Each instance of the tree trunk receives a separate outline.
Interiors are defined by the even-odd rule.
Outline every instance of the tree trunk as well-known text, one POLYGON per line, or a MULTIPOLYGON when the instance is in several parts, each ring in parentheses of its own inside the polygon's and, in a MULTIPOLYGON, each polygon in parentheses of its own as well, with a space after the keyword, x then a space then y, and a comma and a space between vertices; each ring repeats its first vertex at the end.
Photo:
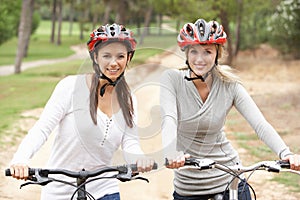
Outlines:
POLYGON ((162 21, 163 17, 161 13, 159 13, 157 19, 158 17, 158 26, 159 30, 158 35, 162 35, 162 21))
POLYGON ((153 8, 151 7, 149 7, 145 14, 145 20, 143 32, 140 39, 139 43, 142 44, 143 44, 143 43, 145 36, 147 36, 149 33, 149 29, 151 18, 153 8))
POLYGON ((28 52, 30 40, 30 38, 32 31, 32 24, 34 9, 34 3, 35 2, 31 3, 29 12, 30 17, 29 15, 30 22, 27 23, 30 23, 30 32, 25 39, 26 39, 25 42, 25 48, 23 57, 27 57, 28 56, 28 52))
MULTIPOLYGON (((94 9, 92 13, 92 27, 93 29, 97 27, 99 19, 99 13, 96 8, 96 12, 95 9, 94 9)), ((95 5, 95 8, 100 7, 98 6, 100 3, 100 1, 98 0, 96 0, 92 3, 95 5)))
POLYGON ((70 8, 69 23, 69 36, 72 36, 73 27, 74 17, 74 11, 75 13, 74 6, 74 1, 72 0, 70 0, 70 8))
POLYGON ((22 3, 22 9, 20 18, 20 22, 18 32, 18 45, 15 62, 15 74, 19 74, 21 72, 21 68, 22 60, 25 54, 26 46, 28 45, 30 36, 31 34, 32 20, 33 12, 34 0, 23 0, 22 3))
POLYGON ((59 45, 61 45, 61 35, 62 19, 62 10, 63 4, 62 0, 59 0, 58 3, 58 27, 57 40, 56 44, 59 45))
POLYGON ((240 48, 240 33, 242 17, 243 9, 243 0, 237 0, 238 10, 236 24, 236 32, 235 37, 236 39, 234 49, 233 56, 236 57, 240 48))
POLYGON ((224 28, 225 33, 226 31, 227 37, 227 48, 228 56, 224 64, 228 64, 229 65, 231 64, 233 59, 232 46, 231 33, 230 35, 229 23, 227 13, 225 10, 221 10, 220 12, 220 16, 219 16, 221 20, 221 23, 224 28))
POLYGON ((126 17, 128 10, 127 12, 128 8, 128 5, 126 1, 127 0, 120 0, 117 7, 117 10, 115 22, 119 24, 124 24, 122 25, 126 24, 126 19, 127 21, 126 17))
POLYGON ((112 1, 105 1, 105 6, 106 4, 105 9, 105 10, 103 22, 104 25, 109 23, 109 19, 111 11, 112 11, 112 7, 110 2, 112 1))
POLYGON ((56 15, 56 2, 58 1, 54 0, 53 0, 53 4, 52 15, 52 26, 51 33, 50 42, 53 43, 55 42, 55 31, 56 15))

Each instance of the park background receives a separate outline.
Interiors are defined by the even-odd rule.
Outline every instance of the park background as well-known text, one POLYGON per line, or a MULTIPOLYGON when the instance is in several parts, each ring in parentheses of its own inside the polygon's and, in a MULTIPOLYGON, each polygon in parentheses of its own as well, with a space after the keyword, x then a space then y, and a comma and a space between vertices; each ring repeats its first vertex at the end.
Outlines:
MULTIPOLYGON (((262 1, 256 0, 202 0, 92 0, 26 0, 20 1, 0 0, 0 69, 13 68, 13 73, 0 76, 0 142, 1 158, 0 162, 2 169, 6 168, 13 152, 32 124, 38 117, 38 112, 45 104, 57 82, 67 75, 80 73, 88 63, 88 55, 85 49, 90 31, 100 25, 115 22, 123 24, 134 31, 138 39, 138 47, 130 69, 138 68, 143 72, 142 64, 150 62, 158 63, 163 59, 167 59, 170 54, 180 59, 180 53, 176 53, 176 39, 178 32, 184 23, 192 22, 201 17, 208 21, 214 19, 221 23, 230 38, 225 47, 228 54, 223 63, 234 67, 242 78, 246 87, 266 117, 284 139, 294 152, 300 152, 299 141, 300 97, 299 80, 300 14, 300 2, 296 0, 287 0, 283 1, 275 0, 262 1), (83 52, 80 56, 76 54, 79 48, 83 52), (30 63, 35 68, 25 69, 30 63), (26 114, 32 112, 36 114, 26 114)), ((228 130, 228 137, 235 141, 238 148, 244 150, 245 162, 250 164, 259 160, 277 158, 265 145, 261 143, 246 122, 245 122, 234 109, 230 114, 226 125, 228 130)), ((269 192, 275 192, 292 193, 293 199, 299 197, 300 189, 299 177, 284 174, 262 180, 273 187, 269 192), (272 184, 273 180, 278 182, 272 184)), ((0 192, 0 199, 11 199, 17 189, 7 191, 7 187, 1 187, 8 182, 2 181, 0 192)), ((161 199, 168 199, 171 188, 158 187, 163 193, 161 199)), ((156 70, 153 66, 147 68, 145 74, 156 70)), ((254 189, 268 191, 266 186, 259 186, 254 189)), ((268 199, 281 199, 280 193, 276 196, 268 199)), ((7 180, 1 174, 1 180, 7 180)), ((167 176, 173 176, 168 171, 167 176)))

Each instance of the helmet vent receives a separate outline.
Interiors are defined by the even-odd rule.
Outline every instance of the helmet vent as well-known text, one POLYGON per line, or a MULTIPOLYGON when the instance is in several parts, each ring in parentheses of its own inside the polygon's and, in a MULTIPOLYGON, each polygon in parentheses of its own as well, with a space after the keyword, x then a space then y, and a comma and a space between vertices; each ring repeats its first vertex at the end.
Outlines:
POLYGON ((200 24, 199 25, 199 31, 202 38, 204 35, 205 30, 202 23, 200 24))
POLYGON ((193 36, 193 34, 194 36, 193 29, 189 24, 186 29, 189 36, 193 36))

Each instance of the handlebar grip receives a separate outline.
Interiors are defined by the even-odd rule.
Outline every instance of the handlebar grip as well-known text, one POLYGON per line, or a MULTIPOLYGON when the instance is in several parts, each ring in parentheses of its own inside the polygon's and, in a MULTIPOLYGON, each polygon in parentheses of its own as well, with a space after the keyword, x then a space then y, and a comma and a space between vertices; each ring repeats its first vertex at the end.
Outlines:
POLYGON ((184 165, 195 165, 195 158, 186 158, 185 161, 184 165))
MULTIPOLYGON (((131 164, 130 167, 132 171, 138 171, 137 164, 131 164)), ((152 170, 154 170, 158 169, 158 165, 155 161, 152 167, 152 170)))
POLYGON ((11 172, 10 169, 6 169, 5 172, 5 176, 11 176, 11 172))
MULTIPOLYGON (((194 165, 195 163, 195 158, 185 158, 185 162, 184 165, 194 165)), ((165 158, 165 166, 168 166, 169 165, 169 161, 168 158, 165 158)))
MULTIPOLYGON (((28 171, 29 176, 35 175, 35 168, 29 168, 28 171)), ((12 176, 11 172, 9 168, 8 167, 5 171, 5 176, 12 176)))
POLYGON ((276 162, 281 166, 279 167, 283 168, 290 169, 290 165, 289 161, 284 160, 280 160, 276 162))

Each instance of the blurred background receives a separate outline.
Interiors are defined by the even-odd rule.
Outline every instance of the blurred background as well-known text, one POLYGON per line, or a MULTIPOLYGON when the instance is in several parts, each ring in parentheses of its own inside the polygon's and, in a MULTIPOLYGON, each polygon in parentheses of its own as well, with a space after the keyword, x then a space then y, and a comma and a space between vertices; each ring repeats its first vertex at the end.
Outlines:
MULTIPOLYGON (((40 114, 42 109, 58 81, 67 75, 80 73, 90 70, 91 65, 86 47, 90 32, 99 26, 114 22, 123 24, 134 32, 138 43, 137 50, 130 65, 133 72, 129 75, 135 82, 131 84, 137 86, 147 79, 152 83, 152 77, 157 78, 161 72, 156 70, 156 64, 164 65, 161 68, 183 66, 185 61, 177 46, 176 38, 181 27, 188 22, 194 22, 200 17, 207 21, 215 20, 222 24, 228 36, 228 41, 225 46, 227 55, 222 62, 232 66, 238 71, 247 89, 267 119, 276 129, 293 151, 300 153, 299 137, 300 101, 300 0, 133 0, 0 0, 0 163, 0 167, 4 169, 8 164, 19 143, 40 114)), ((273 159, 277 156, 260 142, 252 129, 234 108, 230 113, 226 125, 228 138, 233 140, 246 164, 265 159, 273 159)), ((261 175, 254 181, 259 194, 263 197, 258 199, 280 199, 288 192, 292 194, 285 199, 300 199, 300 182, 299 177, 285 175, 273 177, 261 175), (276 180, 275 185, 269 180, 276 180)), ((132 186, 139 189, 131 190, 129 183, 121 187, 128 199, 141 199, 136 194, 137 190, 144 194, 143 199, 147 199, 145 194, 151 193, 150 199, 169 199, 172 191, 172 172, 161 170, 158 177, 156 173, 150 176, 155 183, 147 186, 138 183, 132 186)), ((23 193, 19 193, 17 180, 13 187, 6 177, 0 176, 0 199, 12 199, 18 190, 19 199, 26 199, 23 193)), ((145 87, 140 90, 145 114, 157 104, 153 98, 153 91, 144 93, 145 87), (153 100, 154 105, 145 105, 153 100)), ((141 141, 149 152, 155 151, 159 146, 160 136, 156 135, 151 139, 141 141)), ((28 199, 37 199, 32 197, 35 191, 28 195, 28 199)), ((44 160, 47 153, 41 152, 41 156, 44 160)), ((149 123, 160 124, 155 120, 149 123)), ((42 163, 39 157, 38 165, 42 163)))

